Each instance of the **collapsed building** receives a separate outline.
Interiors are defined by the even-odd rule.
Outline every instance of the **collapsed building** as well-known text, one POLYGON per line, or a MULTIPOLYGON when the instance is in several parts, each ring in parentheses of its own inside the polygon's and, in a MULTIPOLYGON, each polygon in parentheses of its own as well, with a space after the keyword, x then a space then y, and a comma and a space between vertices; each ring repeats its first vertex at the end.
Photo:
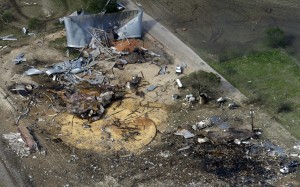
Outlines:
POLYGON ((81 48, 87 46, 95 35, 94 29, 99 29, 111 35, 114 39, 119 40, 130 38, 142 38, 142 22, 143 10, 131 10, 133 11, 116 12, 118 13, 100 14, 86 15, 82 14, 78 15, 73 15, 63 18, 65 26, 67 37, 67 46, 74 48, 81 48))

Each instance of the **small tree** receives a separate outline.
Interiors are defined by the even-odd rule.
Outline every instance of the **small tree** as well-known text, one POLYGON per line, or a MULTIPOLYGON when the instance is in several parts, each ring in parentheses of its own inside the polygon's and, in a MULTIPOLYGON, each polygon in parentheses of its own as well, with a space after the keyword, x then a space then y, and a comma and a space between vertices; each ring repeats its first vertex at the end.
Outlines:
POLYGON ((285 36, 284 31, 277 27, 273 28, 270 28, 266 30, 267 37, 267 41, 266 41, 268 46, 274 48, 282 47, 283 49, 287 44, 287 43, 285 39, 285 36))
POLYGON ((2 16, 2 18, 5 23, 9 23, 13 21, 14 18, 10 11, 5 11, 2 16))
POLYGON ((28 28, 31 29, 36 29, 34 30, 38 29, 41 29, 42 27, 42 21, 36 18, 30 18, 28 22, 28 28))
POLYGON ((83 4, 84 3, 86 8, 84 9, 89 13, 98 13, 103 10, 106 4, 107 4, 106 8, 106 11, 109 12, 115 12, 117 10, 116 7, 116 0, 88 0, 83 0, 83 4), (108 1, 109 1, 108 5, 107 3, 108 1))
POLYGON ((184 87, 186 88, 190 88, 194 93, 195 94, 206 93, 210 95, 215 95, 219 88, 220 84, 220 77, 215 74, 211 72, 207 72, 200 70, 195 72, 194 72, 182 78, 181 81, 184 87))

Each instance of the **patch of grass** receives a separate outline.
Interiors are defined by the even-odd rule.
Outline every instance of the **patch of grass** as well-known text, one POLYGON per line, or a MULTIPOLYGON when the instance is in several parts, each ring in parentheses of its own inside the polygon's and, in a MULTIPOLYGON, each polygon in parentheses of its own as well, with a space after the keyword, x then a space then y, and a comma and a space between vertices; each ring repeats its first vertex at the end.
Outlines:
POLYGON ((84 3, 83 0, 52 0, 53 3, 54 1, 55 6, 57 6, 64 10, 66 13, 65 15, 61 15, 64 16, 74 12, 75 11, 80 10, 84 7, 84 3))
POLYGON ((56 49, 63 52, 67 50, 67 40, 66 36, 64 36, 60 38, 56 38, 55 40, 49 42, 49 47, 52 48, 56 49))
POLYGON ((80 51, 76 49, 72 48, 67 49, 69 50, 69 55, 71 59, 79 58, 77 57, 80 55, 80 51))
MULTIPOLYGON (((106 0, 82 0, 85 5, 85 10, 89 13, 98 13, 103 10, 107 2, 106 0)), ((109 4, 106 7, 106 12, 115 12, 117 11, 116 6, 116 0, 111 0, 109 4)))
POLYGON ((274 49, 262 52, 255 52, 243 57, 238 58, 221 63, 217 62, 211 62, 210 65, 216 69, 220 73, 230 82, 248 97, 250 102, 264 105, 270 113, 277 117, 285 126, 289 128, 296 137, 300 138, 300 130, 299 126, 300 122, 300 107, 296 107, 300 105, 300 69, 296 62, 285 53, 278 49, 274 49))
POLYGON ((5 23, 9 23, 13 21, 14 19, 14 18, 11 12, 9 11, 4 11, 4 13, 2 15, 2 19, 5 23))
POLYGON ((66 36, 64 36, 60 38, 56 38, 55 40, 49 42, 49 48, 53 48, 62 52, 63 53, 65 53, 67 50, 69 50, 69 53, 71 59, 76 58, 79 56, 80 52, 77 50, 73 48, 69 48, 69 49, 67 47, 67 40, 66 36))

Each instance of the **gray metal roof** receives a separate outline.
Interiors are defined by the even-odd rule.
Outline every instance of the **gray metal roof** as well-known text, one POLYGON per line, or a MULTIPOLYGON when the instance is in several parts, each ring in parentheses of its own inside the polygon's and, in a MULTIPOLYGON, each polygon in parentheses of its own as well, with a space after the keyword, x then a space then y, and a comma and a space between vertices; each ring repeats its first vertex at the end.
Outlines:
POLYGON ((67 43, 68 47, 72 47, 79 48, 83 47, 90 43, 92 37, 91 32, 92 28, 102 29, 106 31, 110 30, 115 27, 115 32, 119 35, 118 39, 131 38, 140 38, 142 35, 142 18, 143 12, 140 10, 134 10, 132 11, 127 11, 115 13, 106 14, 102 15, 100 14, 88 15, 70 16, 64 18, 65 27, 67 35, 67 43))

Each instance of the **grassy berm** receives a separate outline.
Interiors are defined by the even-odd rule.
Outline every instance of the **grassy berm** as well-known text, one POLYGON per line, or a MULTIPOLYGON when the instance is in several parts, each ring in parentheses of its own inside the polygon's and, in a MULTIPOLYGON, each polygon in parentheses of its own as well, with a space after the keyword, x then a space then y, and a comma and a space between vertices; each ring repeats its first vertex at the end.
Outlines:
POLYGON ((224 62, 211 62, 210 64, 228 80, 250 99, 247 101, 252 104, 256 104, 263 105, 275 119, 282 123, 295 137, 300 138, 300 130, 299 126, 300 122, 300 69, 293 59, 289 57, 286 53, 278 49, 261 52, 256 52, 247 56, 237 58, 224 62))

